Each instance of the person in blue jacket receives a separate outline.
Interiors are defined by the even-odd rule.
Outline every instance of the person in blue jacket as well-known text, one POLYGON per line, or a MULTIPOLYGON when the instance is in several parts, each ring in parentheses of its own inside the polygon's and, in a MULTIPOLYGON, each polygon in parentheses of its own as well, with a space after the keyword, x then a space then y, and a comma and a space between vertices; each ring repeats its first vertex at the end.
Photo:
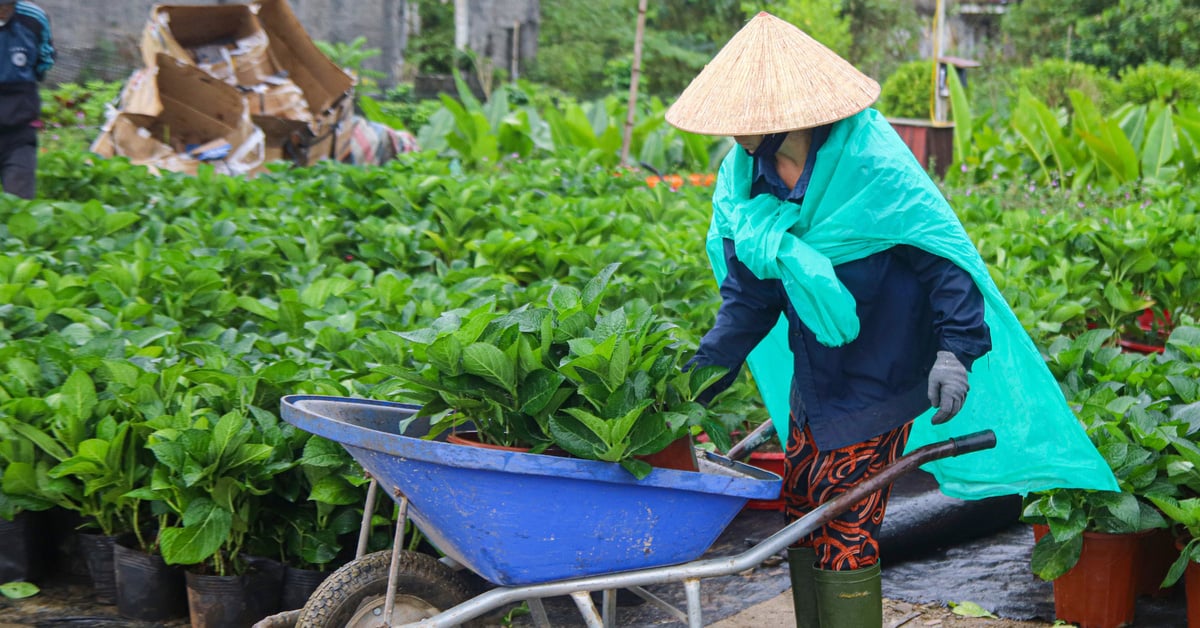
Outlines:
POLYGON ((41 102, 38 86, 54 64, 55 56, 49 19, 44 11, 32 3, 24 1, 8 2, 0 0, 0 187, 3 191, 26 199, 33 198, 36 192, 37 134, 40 127, 41 102))
MULTIPOLYGON (((914 419, 934 407, 933 423, 951 420, 966 400, 970 366, 992 348, 983 296, 970 274, 949 260, 904 243, 832 267, 833 273, 852 298, 859 328, 846 341, 832 341, 814 332, 811 310, 798 304, 784 279, 761 270, 775 268, 774 259, 752 261, 767 239, 714 238, 710 231, 710 258, 727 272, 718 286, 722 300, 713 328, 703 337, 691 366, 717 365, 730 368, 728 376, 706 392, 704 402, 730 385, 749 355, 783 318, 792 364, 789 429, 783 495, 789 520, 794 520, 871 476, 902 454, 914 419)), ((749 22, 693 81, 667 113, 667 120, 685 131, 733 137, 752 162, 746 181, 720 181, 735 171, 722 165, 717 190, 737 188, 747 191, 730 212, 732 221, 747 221, 752 202, 773 196, 773 206, 804 205, 806 197, 826 193, 809 185, 817 162, 842 156, 820 152, 837 123, 865 110, 880 93, 877 83, 791 25, 764 12, 749 22)), ((883 621, 878 537, 889 493, 886 488, 814 532, 788 551, 797 627, 879 627, 883 621)), ((761 221, 777 220, 781 210, 763 212, 761 221)), ((745 232, 756 225, 730 226, 730 233, 745 232)), ((713 204, 735 202, 716 193, 713 204)))

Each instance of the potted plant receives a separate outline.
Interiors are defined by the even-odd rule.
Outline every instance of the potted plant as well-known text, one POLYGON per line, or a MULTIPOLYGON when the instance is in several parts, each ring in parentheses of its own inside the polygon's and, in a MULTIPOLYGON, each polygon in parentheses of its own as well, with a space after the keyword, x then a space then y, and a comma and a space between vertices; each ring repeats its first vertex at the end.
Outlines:
POLYGON ((1050 369, 1060 376, 1066 395, 1119 481, 1120 493, 1061 489, 1028 495, 1022 519, 1041 528, 1030 563, 1038 577, 1054 581, 1056 616, 1062 620, 1100 626, 1115 626, 1133 619, 1135 594, 1140 590, 1134 557, 1141 558, 1153 530, 1164 528, 1168 524, 1152 500, 1179 495, 1178 483, 1172 480, 1168 445, 1189 428, 1173 408, 1171 395, 1163 395, 1171 385, 1172 370, 1156 357, 1125 353, 1108 344, 1112 330, 1092 330, 1075 339, 1060 339, 1050 347, 1050 369))
POLYGON ((283 611, 301 608, 315 589, 346 556, 345 548, 352 549, 360 529, 368 479, 342 446, 323 438, 311 436, 305 440, 293 469, 276 477, 276 487, 271 497, 275 499, 256 522, 258 542, 269 541, 275 545, 285 567, 281 605, 283 611))
POLYGON ((195 625, 246 625, 277 611, 283 573, 242 553, 254 520, 258 517, 262 496, 271 491, 274 476, 291 468, 290 449, 282 442, 267 442, 270 432, 256 429, 245 411, 233 410, 219 415, 211 408, 196 408, 190 411, 183 410, 159 424, 159 429, 150 435, 148 446, 158 462, 151 489, 173 514, 174 523, 159 530, 160 549, 165 563, 186 566, 188 605, 195 625))
POLYGON ((653 468, 641 457, 656 454, 681 438, 690 458, 690 432, 711 418, 696 396, 719 379, 726 369, 712 367, 683 371, 683 351, 668 325, 642 301, 632 301, 612 309, 603 308, 603 295, 618 265, 612 264, 587 283, 583 290, 561 284, 550 290, 545 307, 525 306, 501 313, 493 300, 472 310, 450 310, 427 327, 400 334, 413 345, 410 363, 402 367, 380 367, 396 379, 395 394, 423 406, 422 415, 432 417, 432 434, 473 425, 480 441, 497 445, 520 446, 539 454, 554 446, 576 457, 618 463, 640 480, 653 468))
POLYGON ((1200 626, 1200 498, 1195 497, 1179 500, 1167 497, 1157 497, 1152 500, 1166 515, 1180 534, 1177 543, 1181 552, 1177 559, 1171 566, 1161 585, 1164 588, 1170 587, 1186 576, 1185 583, 1188 623, 1189 628, 1200 626))
POLYGON ((6 429, 15 437, 36 446, 39 452, 34 458, 13 463, 7 470, 7 491, 24 499, 43 499, 78 516, 78 541, 90 573, 98 602, 109 603, 116 602, 113 551, 116 538, 134 531, 138 513, 142 508, 141 499, 127 494, 150 472, 140 457, 146 433, 131 422, 119 420, 106 410, 103 418, 95 419, 99 414, 96 387, 91 376, 83 370, 74 370, 43 403, 34 403, 44 409, 43 416, 37 419, 27 415, 24 420, 5 419, 6 429))

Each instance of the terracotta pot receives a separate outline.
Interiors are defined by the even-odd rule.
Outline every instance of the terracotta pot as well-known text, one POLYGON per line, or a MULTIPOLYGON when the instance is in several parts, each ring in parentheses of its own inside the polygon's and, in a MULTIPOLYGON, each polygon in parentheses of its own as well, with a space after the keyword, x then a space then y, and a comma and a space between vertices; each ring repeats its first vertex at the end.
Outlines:
POLYGON ((1187 608, 1188 628, 1200 628, 1200 563, 1193 562, 1189 562, 1186 568, 1183 580, 1185 584, 1187 608))
POLYGON ((1112 534, 1085 532, 1082 550, 1078 563, 1068 572, 1054 581, 1055 614, 1057 619, 1076 624, 1081 628, 1118 628, 1133 623, 1139 571, 1135 567, 1146 537, 1151 531, 1129 534, 1112 534))
POLYGON ((637 456, 638 459, 648 463, 653 467, 686 471, 697 471, 698 469, 694 448, 690 435, 686 435, 674 441, 660 452, 643 456, 637 456))
POLYGON ((1119 339, 1118 343, 1125 352, 1139 353, 1142 354, 1163 353, 1165 350, 1165 346, 1159 345, 1151 345, 1137 342, 1125 339, 1119 339))
POLYGON ((1143 546, 1141 550, 1141 557, 1138 564, 1138 575, 1137 596, 1168 597, 1179 585, 1177 584, 1167 588, 1161 588, 1161 584, 1171 566, 1179 556, 1181 549, 1176 547, 1175 539, 1169 529, 1163 528, 1152 530, 1143 540, 1143 546))
MULTIPOLYGON (((778 475, 783 477, 786 458, 785 454, 781 452, 752 452, 748 460, 750 465, 778 475)), ((782 496, 772 500, 752 499, 747 502, 745 508, 751 510, 783 511, 786 507, 782 496)))
POLYGON ((463 432, 454 432, 447 435, 446 441, 453 444, 477 447, 481 448, 522 453, 529 453, 530 447, 515 447, 485 443, 479 440, 478 433, 473 431, 465 431, 463 432))
MULTIPOLYGON (((657 468, 674 469, 695 472, 698 468, 690 435, 676 440, 659 452, 645 456, 636 457, 647 462, 657 468)), ((473 431, 463 431, 449 433, 446 439, 447 443, 521 453, 528 453, 530 448, 498 445, 480 442, 478 438, 478 433, 473 431)), ((553 446, 544 451, 544 455, 563 456, 570 455, 558 448, 553 446)))

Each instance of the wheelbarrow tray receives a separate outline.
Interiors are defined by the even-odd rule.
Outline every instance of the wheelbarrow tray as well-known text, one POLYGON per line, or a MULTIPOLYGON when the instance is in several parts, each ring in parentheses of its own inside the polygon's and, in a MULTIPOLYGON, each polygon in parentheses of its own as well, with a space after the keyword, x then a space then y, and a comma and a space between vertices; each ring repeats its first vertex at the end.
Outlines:
POLYGON ((426 439, 429 422, 417 419, 402 434, 398 425, 420 411, 418 406, 379 401, 326 396, 292 395, 281 400, 282 417, 297 427, 341 444, 394 498, 408 497, 410 518, 439 550, 489 581, 502 586, 525 585, 683 563, 700 558, 749 499, 774 499, 780 492, 781 479, 777 475, 711 454, 701 457, 698 472, 656 469, 639 481, 616 463, 479 448, 426 439))

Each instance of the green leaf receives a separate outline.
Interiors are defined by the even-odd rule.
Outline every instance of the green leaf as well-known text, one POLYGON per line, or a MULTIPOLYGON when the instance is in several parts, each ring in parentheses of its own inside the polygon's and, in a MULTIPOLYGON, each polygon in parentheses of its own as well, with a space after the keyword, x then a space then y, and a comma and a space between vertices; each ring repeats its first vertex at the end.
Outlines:
POLYGON ((980 618, 990 618, 995 619, 998 617, 985 609, 977 603, 968 601, 966 602, 949 602, 948 604, 954 614, 965 617, 980 618))
POLYGON ((189 505, 183 516, 183 527, 167 527, 160 532, 160 548, 163 559, 169 564, 189 565, 201 563, 214 555, 229 537, 233 526, 233 515, 206 498, 198 498, 189 505))
POLYGON ((261 444, 242 444, 236 451, 232 457, 228 459, 227 470, 231 471, 246 465, 252 465, 270 459, 275 450, 271 445, 261 444))
POLYGON ((963 164, 967 163, 972 154, 973 143, 972 138, 974 123, 974 119, 967 94, 959 80, 957 72, 951 71, 947 73, 947 83, 949 87, 951 96, 951 108, 954 121, 954 128, 953 135, 955 164, 963 164))
POLYGON ((1046 581, 1054 580, 1066 573, 1077 563, 1082 548, 1083 538, 1082 534, 1075 535, 1064 542, 1057 542, 1052 534, 1047 534, 1038 541, 1031 556, 1031 570, 1039 577, 1046 581))
POLYGON ((593 315, 596 313, 601 298, 608 285, 611 278, 620 267, 620 263, 613 263, 608 265, 599 273, 586 284, 582 293, 582 304, 589 309, 593 315))
POLYGON ((607 447, 603 440, 595 432, 584 425, 581 421, 569 416, 552 416, 548 423, 550 434, 556 444, 577 457, 588 459, 596 459, 607 447))
POLYGON ((612 444, 611 436, 613 425, 609 422, 581 408, 565 408, 563 411, 578 421, 590 431, 602 443, 607 446, 612 444))
MULTIPOLYGON (((555 311, 560 320, 563 314, 575 312, 580 307, 581 299, 581 294, 579 290, 570 286, 557 285, 552 288, 549 298, 549 303, 555 311)), ((586 317, 590 321, 591 317, 586 317)))
POLYGON ((331 475, 322 478, 315 483, 307 499, 320 503, 336 505, 352 505, 361 503, 364 497, 363 492, 350 485, 345 479, 335 475, 331 475))
POLYGON ((345 464, 346 460, 345 450, 337 443, 318 436, 312 436, 306 441, 300 461, 301 466, 328 469, 337 468, 345 464))
POLYGON ((12 599, 23 599, 31 597, 40 593, 40 588, 36 585, 32 583, 21 581, 13 581, 0 585, 0 593, 6 597, 12 599))
POLYGON ((427 355, 429 362, 444 375, 455 376, 462 374, 463 370, 463 346, 455 335, 449 335, 433 341, 428 348, 427 355))
POLYGON ((74 370, 64 383, 60 391, 58 411, 74 419, 88 419, 97 403, 96 390, 92 378, 86 373, 79 370, 74 370))
POLYGON ((538 369, 528 374, 522 383, 518 391, 518 397, 522 403, 519 411, 531 415, 539 415, 547 408, 562 384, 567 379, 562 374, 546 369, 538 369))
POLYGON ((222 416, 212 430, 212 438, 210 442, 210 454, 213 459, 225 458, 248 440, 250 436, 245 415, 239 412, 231 412, 222 416))
POLYGON ((620 465, 631 473, 637 480, 642 480, 652 472, 653 468, 650 464, 638 459, 629 458, 621 460, 620 465))
POLYGON ((514 363, 498 348, 492 345, 481 343, 473 343, 465 348, 463 352, 463 367, 467 373, 480 376, 500 386, 511 393, 516 395, 516 375, 514 363))
POLYGON ((1171 179, 1166 174, 1166 166, 1170 163, 1176 148, 1176 133, 1172 120, 1172 112, 1157 102, 1150 114, 1152 121, 1142 147, 1142 163, 1143 175, 1147 178, 1159 181, 1165 181, 1171 179))

